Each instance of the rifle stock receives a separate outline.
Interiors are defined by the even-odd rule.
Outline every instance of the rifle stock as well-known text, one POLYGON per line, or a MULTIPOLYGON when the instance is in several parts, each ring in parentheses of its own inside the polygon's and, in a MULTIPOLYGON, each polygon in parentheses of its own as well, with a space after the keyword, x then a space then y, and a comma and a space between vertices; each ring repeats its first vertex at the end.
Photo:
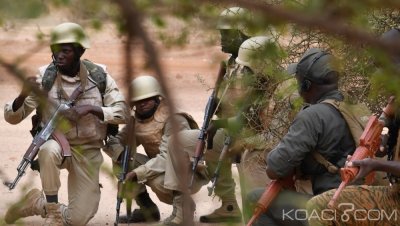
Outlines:
MULTIPOLYGON (((361 160, 367 158, 372 158, 375 156, 375 152, 379 149, 381 141, 381 134, 384 127, 383 122, 379 121, 377 116, 373 115, 374 116, 370 116, 369 120, 360 138, 360 145, 356 149, 350 160, 350 161, 361 160)), ((332 198, 328 204, 328 207, 333 208, 340 194, 347 184, 351 182, 359 172, 359 167, 345 167, 340 169, 340 173, 341 175, 342 181, 339 187, 334 194, 332 198)), ((367 179, 366 183, 370 185, 373 181, 374 174, 370 174, 366 179, 367 179)))
MULTIPOLYGON (((129 163, 131 160, 131 152, 133 147, 135 148, 135 152, 133 153, 135 156, 136 150, 135 140, 134 134, 135 120, 132 116, 128 124, 128 132, 126 138, 125 136, 125 141, 124 150, 122 154, 121 165, 121 171, 118 176, 117 196, 116 211, 116 218, 113 226, 117 226, 119 224, 120 208, 124 198, 127 185, 125 181, 127 173, 129 172, 129 163)), ((131 202, 127 202, 127 209, 128 210, 131 208, 128 204, 128 203, 131 204, 131 202)), ((127 215, 131 214, 127 210, 127 215)))
POLYGON ((290 188, 294 189, 294 183, 293 176, 291 175, 287 177, 282 179, 276 180, 272 180, 268 186, 266 188, 264 192, 261 196, 256 205, 253 215, 249 221, 246 225, 247 226, 251 226, 258 218, 261 214, 267 210, 272 202, 277 196, 283 188, 290 188))

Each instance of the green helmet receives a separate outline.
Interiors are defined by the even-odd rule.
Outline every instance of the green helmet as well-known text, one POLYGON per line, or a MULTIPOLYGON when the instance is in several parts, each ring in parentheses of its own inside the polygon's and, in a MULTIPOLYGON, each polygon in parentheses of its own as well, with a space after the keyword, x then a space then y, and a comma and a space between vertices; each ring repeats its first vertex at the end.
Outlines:
POLYGON ((262 72, 265 66, 266 61, 262 58, 264 58, 263 53, 265 49, 267 44, 271 42, 271 38, 270 38, 266 36, 257 36, 248 39, 242 43, 240 47, 238 52, 238 56, 235 61, 239 64, 242 65, 249 67, 252 71, 256 73, 258 72, 262 72))
POLYGON ((246 28, 245 23, 242 21, 248 19, 250 16, 250 12, 246 9, 239 7, 232 7, 222 11, 219 17, 217 24, 217 29, 222 30, 235 29, 239 30, 244 34, 247 36, 251 36, 246 28))
POLYGON ((69 43, 77 43, 81 45, 84 49, 86 49, 90 48, 90 42, 82 27, 75 23, 67 22, 58 25, 52 29, 51 34, 51 45, 69 43))
POLYGON ((147 75, 143 75, 138 77, 133 80, 130 87, 132 94, 131 102, 134 102, 142 100, 148 98, 156 96, 163 96, 159 82, 152 76, 147 75))

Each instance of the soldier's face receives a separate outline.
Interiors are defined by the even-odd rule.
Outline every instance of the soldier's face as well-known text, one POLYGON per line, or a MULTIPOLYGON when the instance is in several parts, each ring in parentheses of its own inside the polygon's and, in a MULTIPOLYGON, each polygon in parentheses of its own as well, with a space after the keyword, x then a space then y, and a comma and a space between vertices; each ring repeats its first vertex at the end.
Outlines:
POLYGON ((60 69, 63 70, 67 70, 73 67, 77 57, 72 44, 60 44, 52 47, 53 54, 56 66, 60 69))
POLYGON ((221 31, 220 29, 221 41, 221 50, 226 53, 237 54, 238 50, 240 46, 243 41, 241 36, 239 30, 227 29, 222 29, 221 31))
POLYGON ((137 113, 140 115, 147 115, 147 113, 151 112, 156 106, 156 102, 154 98, 155 97, 151 97, 149 98, 135 102, 134 104, 136 109, 136 113, 137 113))

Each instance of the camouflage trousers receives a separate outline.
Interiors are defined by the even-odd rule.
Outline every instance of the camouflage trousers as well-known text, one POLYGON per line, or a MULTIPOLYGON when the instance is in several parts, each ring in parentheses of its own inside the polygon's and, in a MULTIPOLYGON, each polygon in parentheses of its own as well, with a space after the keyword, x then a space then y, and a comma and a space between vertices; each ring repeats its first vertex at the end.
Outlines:
MULTIPOLYGON (((159 199, 161 201, 167 204, 172 204, 173 198, 172 190, 167 189, 164 187, 165 173, 159 172, 160 173, 152 176, 153 177, 146 178, 146 181, 140 182, 135 181, 130 184, 131 188, 126 191, 126 196, 132 199, 134 199, 138 194, 147 192, 146 185, 149 186, 159 199)), ((148 156, 140 153, 135 153, 135 162, 130 161, 129 166, 129 171, 138 167, 146 164, 150 159, 148 156)), ((121 170, 120 164, 113 163, 113 171, 114 175, 118 176, 120 174, 121 170)))
POLYGON ((349 186, 344 189, 340 195, 336 203, 336 207, 333 209, 328 208, 327 206, 333 195, 336 190, 331 190, 314 197, 307 203, 307 208, 309 223, 310 226, 333 225, 366 226, 377 225, 381 226, 400 225, 400 191, 398 187, 394 186, 369 186, 364 185, 360 186, 349 186))
POLYGON ((43 190, 46 195, 57 195, 61 186, 60 175, 60 169, 66 169, 68 172, 68 206, 64 205, 61 206, 61 212, 64 224, 77 226, 82 225, 86 225, 89 221, 97 212, 100 200, 99 172, 103 159, 100 149, 83 149, 84 151, 75 147, 71 147, 73 155, 64 159, 61 155, 61 146, 55 141, 50 139, 41 146, 38 154, 38 158, 40 166, 40 176, 43 190))

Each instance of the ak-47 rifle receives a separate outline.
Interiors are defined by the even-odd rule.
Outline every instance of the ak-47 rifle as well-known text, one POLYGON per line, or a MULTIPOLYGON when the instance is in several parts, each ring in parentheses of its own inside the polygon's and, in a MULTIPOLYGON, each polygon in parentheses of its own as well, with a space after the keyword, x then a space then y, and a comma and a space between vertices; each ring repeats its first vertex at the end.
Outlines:
MULTIPOLYGON (((120 210, 121 204, 125 195, 126 186, 125 182, 126 176, 129 170, 129 163, 131 160, 131 155, 132 147, 134 147, 136 151, 136 149, 135 138, 132 138, 134 134, 135 122, 135 120, 132 116, 128 124, 128 133, 126 134, 125 141, 124 150, 122 153, 121 166, 121 170, 118 176, 118 190, 117 194, 116 213, 116 218, 113 226, 117 226, 119 223, 120 210)), ((131 200, 127 199, 127 215, 128 219, 131 212, 131 200)))
POLYGON ((38 153, 40 148, 50 137, 52 135, 58 134, 57 138, 61 138, 59 132, 55 131, 57 126, 61 120, 60 113, 65 110, 71 108, 77 99, 83 91, 79 86, 70 96, 68 101, 59 104, 47 123, 43 126, 41 130, 35 135, 32 142, 26 151, 20 163, 17 168, 18 173, 16 177, 13 182, 3 182, 10 190, 14 189, 16 185, 24 174, 26 169, 28 165, 32 164, 38 153))
MULTIPOLYGON (((369 120, 360 138, 360 143, 349 161, 361 160, 367 158, 373 158, 378 150, 379 150, 382 139, 382 132, 385 125, 385 121, 378 120, 378 116, 372 115, 374 116, 370 116, 369 120)), ((347 184, 351 182, 359 172, 359 167, 345 167, 340 169, 342 181, 339 187, 335 192, 332 198, 328 204, 328 207, 333 208, 335 207, 336 200, 337 200, 340 194, 347 184)), ((388 112, 393 112, 393 100, 392 96, 383 111, 383 115, 390 116, 388 112)), ((366 184, 370 184, 373 183, 374 177, 373 171, 366 178, 366 184)))
POLYGON ((190 179, 189 189, 191 189, 193 185, 194 179, 194 177, 196 173, 196 169, 200 160, 201 160, 204 153, 204 151, 206 140, 206 135, 209 124, 216 110, 217 106, 216 100, 217 98, 217 92, 221 81, 226 72, 226 68, 225 63, 221 63, 215 87, 213 91, 208 100, 205 110, 204 118, 203 122, 198 138, 198 142, 197 142, 193 158, 192 170, 191 181, 190 179))
POLYGON ((223 148, 219 157, 217 166, 214 172, 213 178, 211 179, 212 183, 213 184, 209 187, 207 187, 208 191, 208 196, 211 196, 213 192, 217 182, 222 164, 223 160, 224 160, 229 148, 229 146, 231 142, 231 137, 226 135, 223 148))
POLYGON ((269 207, 272 202, 277 196, 282 189, 294 189, 294 180, 293 175, 291 175, 287 177, 282 179, 276 180, 272 180, 265 190, 264 192, 259 199, 257 203, 252 217, 246 225, 247 226, 251 226, 261 214, 265 212, 269 207))

